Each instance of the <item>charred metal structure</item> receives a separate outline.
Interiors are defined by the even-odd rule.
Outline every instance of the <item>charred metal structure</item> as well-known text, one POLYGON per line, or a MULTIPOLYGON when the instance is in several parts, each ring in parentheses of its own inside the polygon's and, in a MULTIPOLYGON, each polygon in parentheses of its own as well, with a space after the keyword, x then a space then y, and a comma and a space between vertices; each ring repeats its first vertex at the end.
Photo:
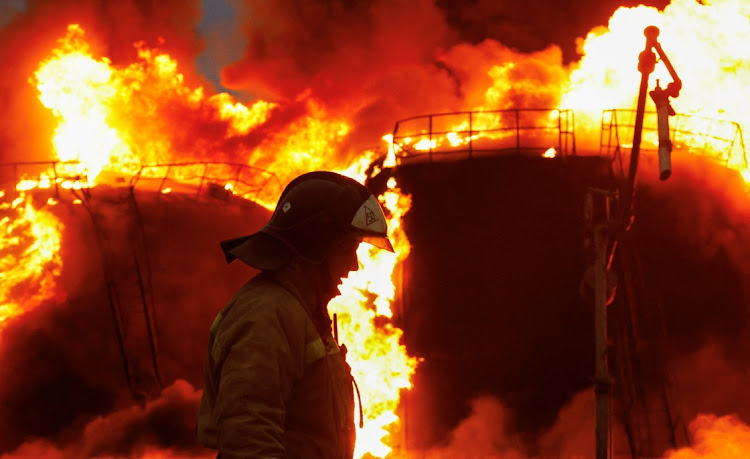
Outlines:
MULTIPOLYGON (((553 109, 516 109, 512 110, 427 115, 397 122, 393 135, 395 164, 372 163, 369 185, 374 191, 385 190, 392 176, 414 203, 404 222, 413 250, 405 263, 396 320, 403 329, 408 353, 423 358, 414 379, 415 391, 405 393, 402 413, 404 449, 420 452, 442 442, 469 411, 468 401, 479 394, 493 394, 507 403, 516 430, 532 435, 549 427, 572 394, 591 387, 594 373, 594 312, 589 272, 595 258, 592 228, 617 212, 616 183, 623 178, 634 126, 632 110, 610 110, 603 113, 599 152, 577 150, 573 111, 553 109)), ((260 228, 270 215, 266 209, 238 197, 218 183, 231 183, 235 193, 257 200, 266 188, 281 187, 273 174, 234 164, 195 163, 146 166, 119 186, 73 190, 81 205, 69 205, 70 231, 99 251, 96 274, 87 280, 97 310, 73 307, 83 318, 106 314, 111 328, 102 329, 116 344, 110 378, 124 379, 134 398, 142 401, 179 376, 200 385, 205 327, 214 311, 249 273, 241 270, 228 277, 215 241, 260 228), (163 326, 175 320, 175 305, 191 304, 199 330, 163 326), (211 282, 212 292, 202 297, 189 287, 191 282, 211 282), (189 270, 198 253, 207 254, 205 264, 189 270), (231 225, 241 219, 248 225, 241 232, 231 225), (194 272, 211 273, 205 278, 189 278, 194 272)), ((685 308, 686 297, 675 298, 672 279, 663 275, 668 265, 657 257, 662 212, 647 192, 636 196, 644 217, 637 220, 611 264, 619 292, 608 307, 609 358, 614 416, 626 429, 626 442, 615 446, 616 454, 653 455, 688 442, 677 383, 667 369, 670 347, 667 323, 685 308)), ((742 134, 738 124, 678 115, 670 131, 675 150, 688 149, 702 153, 718 168, 746 164, 742 134)), ((1 181, 15 183, 40 171, 55 170, 46 190, 35 190, 35 199, 70 197, 58 184, 83 178, 67 172, 67 164, 16 163, 0 165, 1 181)), ((108 403, 106 395, 70 384, 57 390, 59 397, 74 401, 95 400, 94 414, 108 403)), ((655 113, 644 113, 644 152, 657 152, 655 113)), ((685 296, 723 298, 717 291, 699 292, 688 288, 685 296)), ((732 304, 734 293, 726 293, 726 304, 732 304)))
MULTIPOLYGON (((622 217, 618 192, 627 179, 628 144, 635 128, 632 111, 612 110, 603 112, 599 152, 576 152, 572 111, 535 109, 437 114, 398 121, 393 134, 395 165, 374 164, 369 185, 383 191, 389 178, 395 177, 402 191, 412 195, 412 209, 404 218, 405 229, 413 244, 406 263, 398 318, 409 353, 425 358, 415 375, 415 391, 406 395, 404 406, 406 448, 417 452, 445 442, 455 425, 470 414, 468 400, 482 394, 496 395, 510 407, 512 422, 520 432, 541 432, 555 422, 557 413, 573 394, 591 386, 595 373, 595 267, 600 240, 597 231, 619 241, 620 250, 604 261, 609 316, 606 320, 608 375, 595 390, 615 410, 610 413, 625 429, 626 441, 612 446, 615 455, 657 456, 667 449, 690 444, 676 380, 668 371, 669 345, 659 285, 649 279, 654 273, 643 264, 643 249, 659 230, 644 222, 633 232, 611 228, 622 217)), ((677 149, 703 144, 702 154, 718 165, 746 164, 741 129, 734 123, 683 116, 673 125, 669 135, 677 149)), ((646 153, 657 152, 651 133, 656 131, 655 113, 645 113, 646 153)), ((650 200, 641 193, 639 202, 650 200)))

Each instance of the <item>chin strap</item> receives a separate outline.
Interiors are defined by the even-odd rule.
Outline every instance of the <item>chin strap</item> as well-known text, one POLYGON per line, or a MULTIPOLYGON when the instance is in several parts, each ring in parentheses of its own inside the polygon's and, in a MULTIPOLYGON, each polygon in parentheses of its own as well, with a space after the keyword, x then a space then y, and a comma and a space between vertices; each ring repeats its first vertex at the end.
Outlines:
POLYGON ((362 403, 359 389, 356 381, 352 374, 352 380, 354 387, 355 387, 357 396, 359 408, 359 428, 362 429, 364 425, 363 412, 362 403))
MULTIPOLYGON (((359 428, 362 429, 364 424, 363 410, 360 392, 358 385, 354 377, 351 373, 351 368, 346 362, 346 364, 349 369, 353 385, 356 391, 359 409, 359 428)), ((337 314, 334 313, 333 318, 334 338, 338 346, 337 314)), ((344 358, 345 362, 346 355, 348 350, 343 343, 340 347, 340 352, 344 358)))

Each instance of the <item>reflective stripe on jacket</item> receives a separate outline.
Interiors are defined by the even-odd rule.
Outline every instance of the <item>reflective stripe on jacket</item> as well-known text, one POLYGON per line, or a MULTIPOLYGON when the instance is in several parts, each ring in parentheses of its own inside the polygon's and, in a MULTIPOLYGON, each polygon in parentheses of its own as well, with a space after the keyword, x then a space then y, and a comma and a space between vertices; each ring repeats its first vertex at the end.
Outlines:
POLYGON ((217 316, 211 328, 207 355, 204 390, 198 417, 197 433, 200 444, 219 451, 223 459, 246 458, 316 458, 351 459, 354 447, 353 392, 349 368, 330 334, 319 334, 300 300, 288 290, 260 274, 244 285, 217 316))

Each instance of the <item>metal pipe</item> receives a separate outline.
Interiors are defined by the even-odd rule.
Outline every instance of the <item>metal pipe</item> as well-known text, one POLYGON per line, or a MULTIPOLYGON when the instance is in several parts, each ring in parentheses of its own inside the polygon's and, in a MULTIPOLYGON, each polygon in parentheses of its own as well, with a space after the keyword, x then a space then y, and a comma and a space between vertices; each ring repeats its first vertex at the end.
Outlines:
POLYGON ((519 110, 515 108, 516 129, 517 150, 517 153, 521 154, 520 153, 520 130, 519 123, 520 125, 519 114, 519 110))
POLYGON ((429 115, 429 139, 428 137, 429 143, 429 156, 430 164, 432 161, 432 152, 433 154, 432 147, 432 139, 433 119, 433 115, 429 115))
POLYGON ((607 459, 609 450, 610 415, 609 408, 609 400, 611 381, 608 372, 606 349, 607 335, 607 313, 606 309, 607 283, 606 277, 607 271, 606 255, 608 240, 607 236, 608 228, 606 224, 594 226, 593 236, 596 254, 594 274, 595 338, 595 382, 596 426, 595 430, 596 452, 596 459, 607 459))
POLYGON ((473 153, 473 132, 472 134, 473 126, 473 113, 469 111, 469 157, 471 160, 473 153))
POLYGON ((658 28, 652 26, 647 28, 643 31, 646 38, 646 46, 639 56, 639 62, 638 69, 641 74, 641 78, 636 113, 636 117, 634 129, 629 168, 627 187, 625 191, 623 210, 628 215, 625 220, 629 220, 631 211, 632 201, 636 179, 642 133, 649 76, 654 70, 656 62, 656 56, 652 50, 658 36, 658 28))

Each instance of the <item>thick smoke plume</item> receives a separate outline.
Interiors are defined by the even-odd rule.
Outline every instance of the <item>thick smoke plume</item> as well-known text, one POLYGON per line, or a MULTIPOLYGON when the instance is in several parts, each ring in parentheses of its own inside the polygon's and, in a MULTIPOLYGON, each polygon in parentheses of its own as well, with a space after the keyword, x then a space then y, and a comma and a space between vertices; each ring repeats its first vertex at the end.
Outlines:
POLYGON ((527 56, 492 39, 482 43, 464 45, 446 19, 446 12, 431 1, 401 2, 386 0, 372 2, 338 1, 331 2, 266 2, 246 1, 243 14, 248 43, 242 58, 224 69, 222 79, 224 86, 279 101, 294 100, 303 92, 323 102, 326 108, 351 120, 353 125, 348 147, 356 151, 372 145, 374 141, 391 129, 395 120, 416 114, 478 109, 501 109, 512 105, 555 106, 559 99, 559 89, 565 74, 559 47, 551 46, 527 56))
POLYGON ((196 390, 187 382, 179 380, 172 385, 164 389, 160 397, 141 406, 132 406, 95 418, 83 428, 82 436, 73 443, 61 446, 42 439, 29 440, 12 452, 0 456, 3 459, 40 458, 57 459, 80 457, 129 457, 133 458, 146 457, 174 458, 183 457, 214 457, 215 454, 196 445, 194 439, 194 427, 196 419, 196 405, 200 402, 201 390, 196 390))

